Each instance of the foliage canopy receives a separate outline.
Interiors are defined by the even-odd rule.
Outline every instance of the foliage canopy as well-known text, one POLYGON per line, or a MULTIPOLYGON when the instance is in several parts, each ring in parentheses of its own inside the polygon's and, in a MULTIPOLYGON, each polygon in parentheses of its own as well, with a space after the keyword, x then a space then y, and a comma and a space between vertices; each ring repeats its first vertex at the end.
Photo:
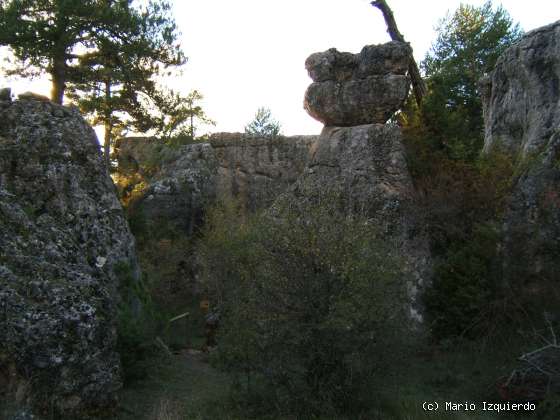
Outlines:
POLYGON ((259 381, 274 390, 273 403, 306 416, 330 409, 351 411, 370 398, 372 382, 383 370, 383 363, 395 349, 406 325, 406 297, 398 262, 382 239, 371 221, 361 216, 343 217, 335 207, 336 197, 331 197, 318 204, 300 204, 276 206, 275 215, 258 215, 244 219, 232 205, 225 205, 212 213, 200 247, 206 280, 210 293, 222 316, 219 334, 219 359, 221 366, 234 375, 245 380, 250 394, 253 381, 259 381))
POLYGON ((471 160, 476 159, 482 147, 483 137, 483 127, 482 106, 478 84, 480 79, 492 70, 500 54, 521 36, 522 32, 518 24, 514 24, 507 11, 500 6, 494 9, 490 0, 479 7, 461 4, 455 12, 442 20, 437 28, 438 36, 421 65, 427 79, 429 92, 423 104, 422 110, 425 121, 430 129, 433 139, 439 147, 444 148, 451 158, 471 160))

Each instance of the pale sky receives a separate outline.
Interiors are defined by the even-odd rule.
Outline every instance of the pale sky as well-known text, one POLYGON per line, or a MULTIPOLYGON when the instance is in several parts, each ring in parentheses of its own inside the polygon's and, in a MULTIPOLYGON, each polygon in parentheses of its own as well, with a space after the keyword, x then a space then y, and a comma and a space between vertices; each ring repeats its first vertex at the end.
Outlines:
MULTIPOLYGON (((195 88, 205 96, 202 105, 208 116, 216 121, 217 125, 203 131, 242 131, 261 105, 270 108, 274 117, 282 124, 282 132, 287 135, 306 134, 318 134, 323 126, 306 114, 303 108, 303 94, 311 81, 304 67, 305 60, 310 54, 334 47, 341 51, 359 52, 364 45, 390 41, 381 13, 364 0, 174 0, 175 17, 182 34, 182 46, 189 60, 180 79, 170 81, 170 87, 187 93, 195 88)), ((407 41, 411 43, 416 59, 421 60, 435 38, 434 29, 440 19, 458 7, 460 0, 388 0, 400 29, 407 41)), ((525 31, 550 23, 560 18, 560 0, 502 0, 502 4, 525 31)), ((11 86, 15 94, 30 90, 48 96, 50 88, 48 79, 20 82, 6 80, 0 74, 0 86, 11 86)), ((468 0, 462 2, 478 6, 485 0, 468 0)))

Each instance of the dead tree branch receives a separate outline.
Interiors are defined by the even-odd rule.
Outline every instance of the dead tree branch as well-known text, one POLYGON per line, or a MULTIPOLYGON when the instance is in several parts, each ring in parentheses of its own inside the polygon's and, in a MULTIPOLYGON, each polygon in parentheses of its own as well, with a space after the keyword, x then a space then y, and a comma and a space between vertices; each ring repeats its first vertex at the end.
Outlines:
MULTIPOLYGON (((382 12, 387 27, 387 31, 393 41, 406 42, 403 36, 399 31, 392 11, 389 7, 385 0, 377 0, 370 3, 382 12)), ((418 66, 412 54, 412 50, 411 50, 409 67, 408 70, 410 76, 415 97, 418 106, 420 106, 424 97, 427 92, 426 86, 420 74, 418 66)))

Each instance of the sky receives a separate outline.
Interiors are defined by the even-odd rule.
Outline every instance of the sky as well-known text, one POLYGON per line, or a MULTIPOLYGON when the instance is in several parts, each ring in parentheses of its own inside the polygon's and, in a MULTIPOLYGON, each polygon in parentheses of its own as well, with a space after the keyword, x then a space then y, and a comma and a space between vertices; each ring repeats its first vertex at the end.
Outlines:
MULTIPOLYGON (((180 78, 169 80, 167 85, 186 94, 195 88, 205 96, 201 104, 209 117, 216 121, 217 126, 204 128, 202 132, 241 131, 251 121, 259 107, 269 107, 274 118, 280 122, 284 135, 319 134, 322 124, 312 119, 303 108, 304 91, 311 82, 304 67, 305 60, 310 54, 334 47, 340 51, 359 52, 364 45, 384 43, 390 40, 381 12, 364 0, 173 0, 175 18, 181 33, 182 44, 188 60, 180 78)), ((459 6, 461 0, 388 0, 401 33, 413 48, 415 57, 419 61, 423 58, 436 36, 435 28, 439 20, 459 6)), ((526 32, 560 19, 560 0, 503 0, 494 2, 495 6, 501 4, 526 32)), ((0 73, 0 87, 10 86, 15 94, 30 90, 47 96, 51 88, 47 78, 26 81, 6 80, 0 73)), ((464 3, 480 6, 485 0, 463 0, 464 3)))

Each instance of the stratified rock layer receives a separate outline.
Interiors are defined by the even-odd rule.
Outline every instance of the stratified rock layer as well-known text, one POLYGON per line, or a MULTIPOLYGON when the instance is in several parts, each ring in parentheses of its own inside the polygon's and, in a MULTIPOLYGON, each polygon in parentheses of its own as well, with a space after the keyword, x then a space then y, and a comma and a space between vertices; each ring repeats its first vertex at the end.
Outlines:
POLYGON ((309 160, 311 151, 317 140, 317 136, 299 136, 266 138, 236 133, 220 133, 212 136, 209 142, 215 151, 219 166, 217 176, 217 197, 238 197, 249 210, 268 207, 276 197, 294 183, 303 172, 309 160))
POLYGON ((386 44, 365 46, 359 54, 339 52, 335 49, 313 54, 307 59, 305 64, 310 76, 314 82, 310 85, 305 94, 304 107, 311 116, 329 126, 354 126, 373 123, 385 123, 402 105, 408 93, 410 83, 406 73, 410 58, 410 47, 407 43, 391 42, 386 44))
POLYGON ((402 257, 404 273, 409 285, 412 301, 411 311, 414 318, 421 319, 422 308, 418 300, 419 290, 428 282, 430 271, 430 259, 428 245, 415 216, 414 191, 407 167, 400 129, 391 125, 372 124, 353 127, 325 127, 316 144, 312 158, 304 173, 290 189, 290 190, 279 198, 277 204, 293 201, 314 200, 327 194, 336 196, 343 204, 342 214, 356 213, 368 216, 379 228, 385 239, 393 245, 397 255, 402 257))
POLYGON ((113 407, 115 400, 115 391, 121 386, 119 357, 115 350, 116 333, 115 329, 118 279, 115 270, 127 270, 131 276, 137 275, 134 243, 110 177, 101 157, 96 136, 77 111, 31 97, 17 101, 3 100, 0 105, 0 417, 9 418, 16 413, 32 412, 60 418, 77 418, 83 414, 101 411, 113 407))
POLYGON ((505 150, 517 164, 520 175, 516 180, 505 219, 502 252, 503 273, 508 284, 523 284, 537 292, 546 279, 557 281, 560 268, 560 21, 528 33, 517 43, 505 51, 499 59, 493 72, 485 82, 485 151, 488 152, 496 148, 505 150))
POLYGON ((149 184, 140 198, 134 205, 132 211, 137 214, 141 212, 144 219, 154 224, 165 223, 168 228, 176 229, 190 235, 201 220, 205 210, 217 200, 237 199, 247 210, 251 211, 268 206, 278 195, 286 190, 302 174, 310 156, 310 150, 317 138, 316 136, 272 137, 262 137, 237 133, 216 133, 205 143, 198 143, 182 146, 175 150, 141 138, 122 139, 119 143, 118 155, 120 172, 125 172, 129 166, 133 171, 143 167, 146 160, 146 155, 154 154, 153 150, 143 154, 141 150, 158 148, 163 163, 157 172, 147 177, 149 184))

